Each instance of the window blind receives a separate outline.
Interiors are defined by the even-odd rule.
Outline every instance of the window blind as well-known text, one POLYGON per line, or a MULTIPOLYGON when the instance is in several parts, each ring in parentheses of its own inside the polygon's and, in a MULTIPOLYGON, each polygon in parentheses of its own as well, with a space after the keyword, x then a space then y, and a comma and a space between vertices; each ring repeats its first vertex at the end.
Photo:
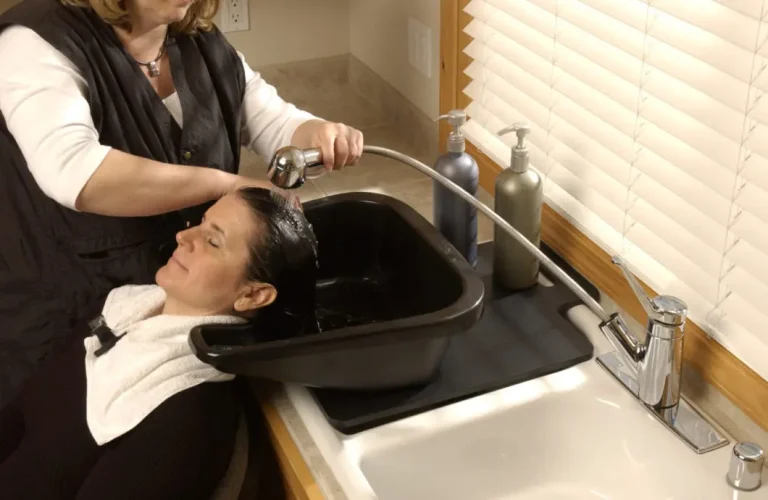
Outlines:
POLYGON ((498 137, 498 130, 523 120, 533 127, 528 140, 532 166, 543 176, 546 202, 611 254, 621 254, 635 273, 658 292, 680 296, 689 306, 690 318, 768 381, 768 96, 768 0, 472 0, 464 9, 472 18, 465 30, 472 40, 464 50, 472 62, 465 70, 470 82, 463 90, 470 100, 464 133, 473 144, 502 166, 508 166, 515 137, 498 137))

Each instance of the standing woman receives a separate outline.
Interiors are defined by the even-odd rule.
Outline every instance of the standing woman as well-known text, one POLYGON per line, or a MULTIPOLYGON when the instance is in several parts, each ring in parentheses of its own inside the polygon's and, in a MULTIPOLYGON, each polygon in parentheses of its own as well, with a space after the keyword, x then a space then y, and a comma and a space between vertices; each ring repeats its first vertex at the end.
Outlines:
POLYGON ((57 338, 98 308, 110 289, 126 284, 148 284, 175 246, 174 235, 182 228, 197 224, 205 207, 225 194, 245 185, 268 186, 268 181, 239 177, 240 147, 245 146, 268 159, 280 146, 321 147, 328 169, 355 164, 362 152, 363 135, 350 127, 320 120, 282 100, 250 67, 212 24, 219 0, 25 0, 0 18, 0 408, 20 385, 65 339, 57 338))

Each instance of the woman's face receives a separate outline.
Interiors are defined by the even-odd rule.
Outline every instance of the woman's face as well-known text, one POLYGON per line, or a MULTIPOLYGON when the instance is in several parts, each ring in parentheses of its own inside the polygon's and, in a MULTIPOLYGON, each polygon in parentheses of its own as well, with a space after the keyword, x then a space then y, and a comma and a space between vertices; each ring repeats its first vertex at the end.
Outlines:
POLYGON ((248 281, 246 275, 251 253, 250 244, 265 229, 252 214, 249 207, 234 193, 222 198, 207 211, 200 225, 185 230, 177 234, 178 246, 166 265, 156 273, 156 283, 166 291, 167 297, 166 305, 173 305, 175 314, 209 315, 226 314, 236 311, 244 312, 266 306, 274 300, 276 293, 272 286, 248 281))
POLYGON ((193 0, 128 0, 126 3, 127 10, 134 16, 139 16, 144 23, 149 23, 159 25, 171 24, 183 20, 186 15, 189 8, 193 3, 193 0))

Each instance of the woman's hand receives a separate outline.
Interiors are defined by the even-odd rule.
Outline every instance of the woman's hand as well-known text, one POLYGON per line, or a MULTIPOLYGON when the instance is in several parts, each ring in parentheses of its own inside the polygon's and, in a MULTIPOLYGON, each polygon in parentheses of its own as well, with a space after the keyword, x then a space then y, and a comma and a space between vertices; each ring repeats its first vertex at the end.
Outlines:
POLYGON ((320 120, 308 120, 297 128, 292 138, 291 145, 302 149, 313 148, 320 148, 326 169, 340 169, 344 167, 356 165, 363 152, 363 134, 358 130, 340 123, 336 123, 320 120))

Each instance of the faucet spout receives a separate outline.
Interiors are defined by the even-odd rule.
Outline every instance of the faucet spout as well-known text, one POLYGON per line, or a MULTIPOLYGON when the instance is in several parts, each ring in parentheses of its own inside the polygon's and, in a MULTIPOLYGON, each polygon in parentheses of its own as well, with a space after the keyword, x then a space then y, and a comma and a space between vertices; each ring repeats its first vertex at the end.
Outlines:
POLYGON ((626 367, 636 379, 639 378, 641 370, 641 364, 646 352, 646 347, 632 332, 618 313, 614 313, 608 320, 601 323, 600 328, 606 337, 613 346, 618 356, 626 367))

